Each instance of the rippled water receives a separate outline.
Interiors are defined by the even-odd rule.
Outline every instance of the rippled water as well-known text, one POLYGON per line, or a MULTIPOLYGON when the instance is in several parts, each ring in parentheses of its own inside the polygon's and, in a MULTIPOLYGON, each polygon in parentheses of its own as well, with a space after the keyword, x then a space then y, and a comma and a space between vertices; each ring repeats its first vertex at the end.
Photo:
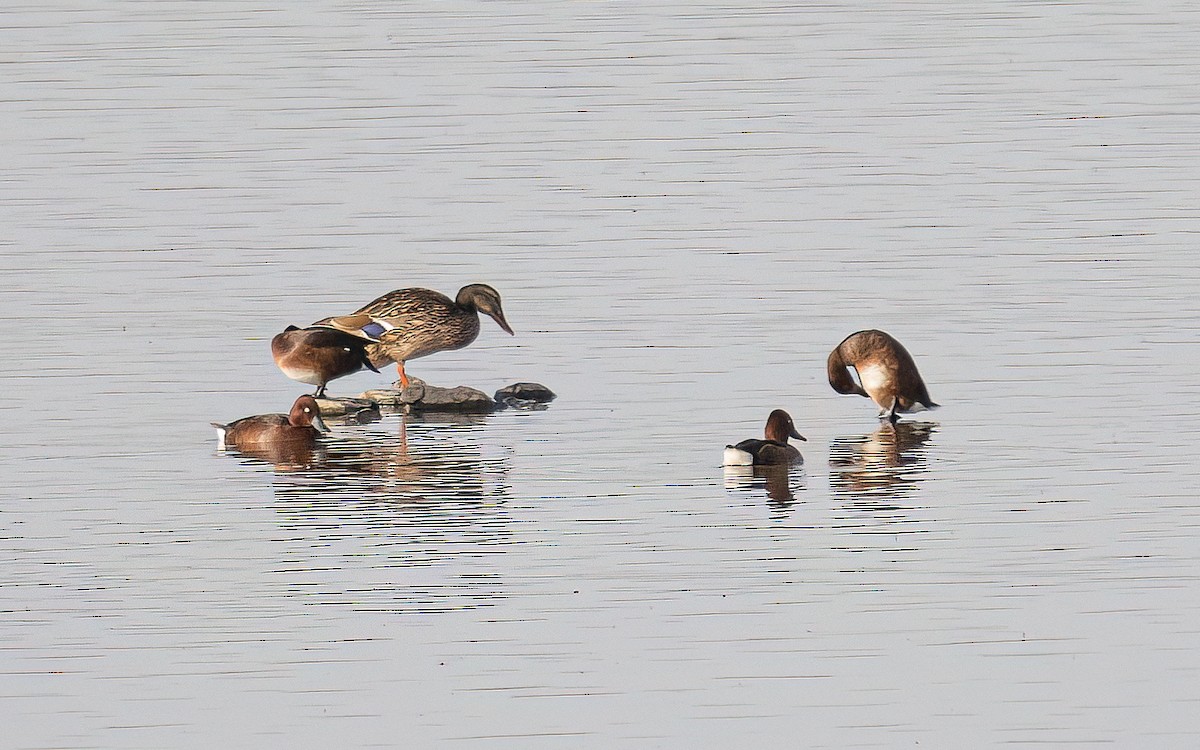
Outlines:
MULTIPOLYGON (((1 10, 0 122, 6 135, 0 311, 6 330, 0 644, 8 748, 134 748, 240 746, 770 747, 1191 746, 1200 730, 1200 525, 1193 456, 1197 357, 1200 13, 1189 4, 898 3, 865 5, 322 2, 284 7, 173 2, 15 5, 1 10), (463 419, 415 417, 341 426, 311 462, 220 454, 209 422, 286 409, 304 387, 283 378, 267 356, 269 336, 411 284, 449 292, 478 280, 500 289, 515 339, 486 320, 474 346, 410 363, 409 371, 434 383, 494 389, 520 379, 544 382, 560 395, 548 410, 463 419), (911 349, 941 410, 880 430, 869 402, 832 393, 823 358, 850 331, 883 327, 911 349), (805 436, 803 469, 727 475, 718 464, 724 444, 757 435, 774 407, 788 408, 805 436)), ((355 393, 388 380, 368 371, 334 383, 332 392, 355 393)))

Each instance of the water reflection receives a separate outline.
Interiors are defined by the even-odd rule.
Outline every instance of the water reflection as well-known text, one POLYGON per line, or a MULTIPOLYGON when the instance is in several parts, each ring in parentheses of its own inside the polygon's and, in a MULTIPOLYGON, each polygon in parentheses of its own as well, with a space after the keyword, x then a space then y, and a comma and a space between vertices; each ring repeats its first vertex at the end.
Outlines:
POLYGON ((830 445, 830 481, 833 494, 846 507, 882 511, 900 511, 899 500, 914 492, 927 468, 926 445, 936 430, 937 424, 920 422, 901 422, 894 425, 885 423, 872 433, 835 438, 830 445))
POLYGON ((801 466, 772 465, 774 466, 724 466, 725 487, 729 491, 736 491, 754 494, 764 489, 772 518, 781 518, 787 515, 796 502, 796 493, 804 489, 804 472, 801 466))
POLYGON ((263 445, 250 448, 228 447, 222 452, 247 460, 243 463, 268 463, 273 465, 278 472, 298 471, 318 467, 326 461, 326 447, 320 443, 289 442, 263 445))
POLYGON ((485 457, 480 435, 486 416, 440 414, 437 418, 389 417, 371 427, 337 431, 323 446, 319 460, 302 469, 276 472, 274 486, 278 524, 285 533, 286 556, 278 571, 288 577, 287 587, 307 604, 338 605, 378 611, 442 611, 478 607, 503 597, 502 580, 491 558, 513 542, 507 499, 508 454, 485 457))

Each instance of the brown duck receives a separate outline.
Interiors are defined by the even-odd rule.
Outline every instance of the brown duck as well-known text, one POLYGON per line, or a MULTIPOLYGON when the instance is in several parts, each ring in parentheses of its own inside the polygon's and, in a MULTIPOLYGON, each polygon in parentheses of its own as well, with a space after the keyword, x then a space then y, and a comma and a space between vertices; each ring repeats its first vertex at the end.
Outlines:
POLYGON ((879 417, 896 424, 901 413, 910 413, 939 407, 931 399, 911 355, 894 337, 880 330, 865 330, 854 333, 841 342, 830 354, 827 363, 827 372, 830 385, 840 394, 855 394, 871 398, 881 409, 879 417), (851 376, 848 368, 853 368, 858 376, 858 382, 851 376))
POLYGON ((269 414, 246 417, 227 424, 211 423, 219 432, 219 447, 223 449, 230 447, 253 449, 286 443, 311 445, 320 433, 330 431, 321 418, 319 408, 314 398, 306 394, 297 398, 288 414, 269 414))
POLYGON ((379 372, 367 355, 366 346, 374 340, 362 332, 358 335, 332 328, 314 326, 302 329, 295 326, 289 326, 271 340, 271 348, 274 362, 288 378, 318 387, 313 397, 320 398, 324 396, 328 382, 359 371, 363 367, 379 372))
POLYGON ((755 439, 748 439, 733 445, 727 445, 724 452, 723 463, 727 466, 770 465, 785 465, 802 462, 803 458, 798 449, 788 444, 789 437, 804 441, 804 437, 797 432, 792 419, 788 413, 780 408, 770 412, 764 431, 765 440, 755 439))
POLYGON ((372 364, 377 367, 395 362, 402 388, 408 386, 409 380, 405 372, 404 362, 439 352, 466 347, 476 339, 480 331, 479 312, 492 317, 503 330, 512 335, 512 330, 505 319, 499 293, 486 284, 471 284, 460 289, 454 300, 436 291, 420 288, 408 288, 392 291, 367 304, 351 315, 328 318, 315 324, 350 332, 359 329, 378 340, 366 346, 366 352, 372 364))

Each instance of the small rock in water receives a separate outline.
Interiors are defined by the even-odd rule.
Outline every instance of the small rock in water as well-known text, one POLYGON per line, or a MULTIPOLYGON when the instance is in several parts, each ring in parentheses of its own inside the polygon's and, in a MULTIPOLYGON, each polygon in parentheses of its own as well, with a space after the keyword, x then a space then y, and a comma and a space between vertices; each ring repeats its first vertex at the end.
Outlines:
POLYGON ((521 409, 544 409, 548 403, 556 399, 556 394, 545 386, 537 383, 518 382, 496 391, 494 398, 497 404, 506 407, 521 409))
POLYGON ((451 388, 423 385, 411 386, 402 392, 401 400, 415 410, 424 411, 452 411, 482 413, 494 411, 497 407, 495 402, 483 392, 466 386, 459 386, 451 388))
POLYGON ((364 398, 320 398, 316 399, 321 415, 331 417, 356 416, 365 411, 373 411, 378 413, 378 402, 364 398))
POLYGON ((360 394, 360 398, 370 401, 380 406, 398 407, 402 406, 401 397, 401 391, 396 389, 371 389, 360 394))
POLYGON ((490 413, 497 408, 496 403, 483 392, 464 386, 445 388, 429 385, 418 379, 412 378, 408 387, 401 390, 395 388, 374 390, 363 393, 362 397, 380 404, 416 411, 443 411, 473 413, 490 413))

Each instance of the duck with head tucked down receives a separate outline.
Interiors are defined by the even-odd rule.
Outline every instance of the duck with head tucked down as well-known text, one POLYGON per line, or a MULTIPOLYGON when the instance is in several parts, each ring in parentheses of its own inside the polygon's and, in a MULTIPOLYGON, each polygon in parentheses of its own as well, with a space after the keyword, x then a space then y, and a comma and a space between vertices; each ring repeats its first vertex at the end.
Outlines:
POLYGON ((378 341, 360 327, 354 331, 315 326, 302 329, 295 326, 289 326, 271 340, 271 348, 274 362, 286 376, 299 382, 317 386, 314 398, 323 398, 329 381, 357 372, 363 367, 379 372, 371 362, 366 351, 367 344, 378 341))
POLYGON ((764 432, 765 439, 748 439, 733 445, 726 445, 722 462, 726 466, 774 465, 786 465, 803 462, 803 458, 799 450, 788 443, 789 436, 805 442, 807 440, 797 432, 791 417, 787 412, 781 409, 771 411, 766 424, 764 432))
POLYGON ((911 355, 894 337, 880 330, 863 330, 848 336, 830 354, 827 361, 828 381, 835 391, 842 394, 855 394, 871 398, 880 408, 879 418, 895 424, 899 419, 899 413, 910 413, 939 407, 933 402, 911 355), (858 376, 858 383, 850 374, 848 368, 853 368, 858 376))
POLYGON ((402 389, 408 386, 409 379, 405 372, 405 361, 444 351, 460 349, 472 343, 480 333, 479 312, 492 317, 503 330, 513 335, 502 308, 500 294, 493 288, 484 284, 471 284, 460 289, 454 300, 436 291, 422 288, 408 288, 392 291, 367 304, 351 315, 327 318, 313 325, 349 330, 364 330, 378 340, 365 348, 372 364, 377 367, 391 363, 396 363, 402 389))
POLYGON ((256 449, 283 444, 312 445, 319 434, 329 432, 320 415, 319 407, 313 397, 306 394, 297 398, 288 414, 269 414, 246 417, 227 424, 211 423, 218 431, 219 448, 256 449))

